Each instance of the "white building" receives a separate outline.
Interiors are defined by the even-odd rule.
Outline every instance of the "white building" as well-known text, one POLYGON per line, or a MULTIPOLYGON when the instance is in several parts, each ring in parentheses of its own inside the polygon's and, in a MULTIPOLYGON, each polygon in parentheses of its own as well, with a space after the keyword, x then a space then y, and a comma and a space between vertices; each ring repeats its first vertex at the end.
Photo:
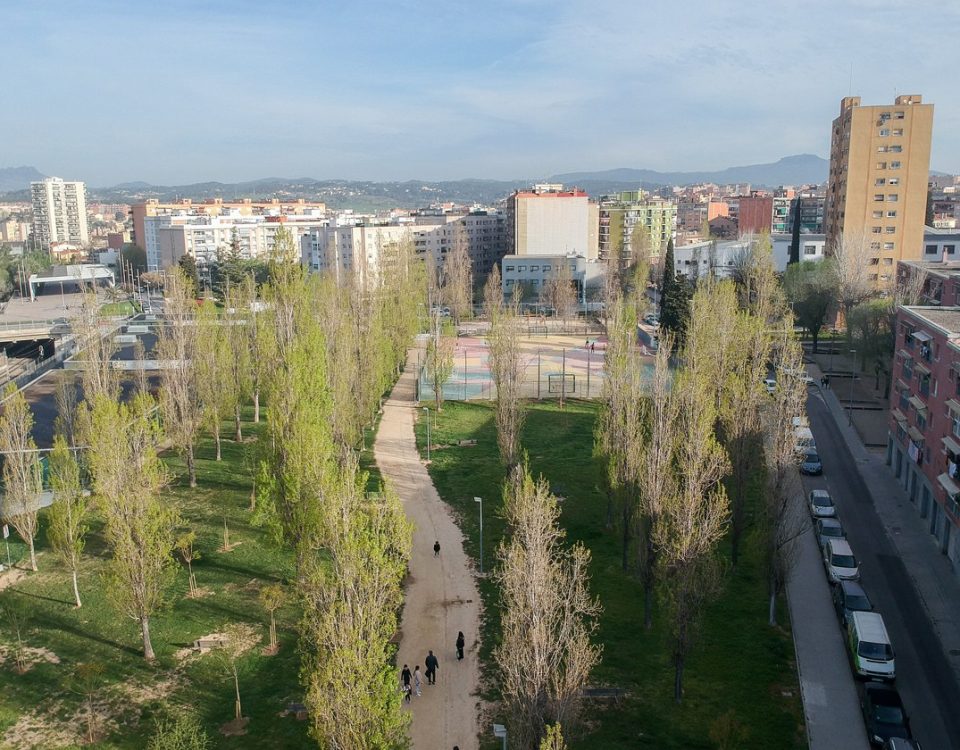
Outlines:
POLYGON ((928 226, 924 230, 924 247, 921 259, 925 261, 936 261, 947 262, 960 260, 960 230, 947 228, 932 228, 928 226))
POLYGON ((517 191, 508 197, 506 205, 506 221, 507 243, 510 252, 517 255, 546 255, 569 254, 580 255, 590 260, 597 259, 599 252, 599 205, 591 202, 585 192, 577 189, 563 190, 560 184, 541 184, 528 191, 517 191))
MULTIPOLYGON (((826 234, 810 234, 800 233, 799 261, 821 261, 825 256, 826 234)), ((783 272, 789 260, 790 247, 792 242, 792 233, 777 233, 770 235, 773 248, 774 261, 778 272, 783 272)))
POLYGON ((87 218, 85 184, 81 182, 69 182, 56 177, 48 177, 41 181, 31 183, 31 194, 33 213, 33 226, 34 240, 39 246, 49 249, 53 246, 60 244, 78 247, 85 246, 89 243, 87 218))
MULTIPOLYGON (((739 240, 723 241, 703 241, 674 248, 675 271, 682 272, 689 280, 712 274, 721 278, 732 276, 740 256, 749 251, 751 242, 756 240, 752 237, 745 237, 739 240)), ((800 260, 820 261, 825 257, 825 235, 800 234, 800 260)), ((785 271, 788 263, 791 238, 790 234, 771 235, 773 259, 775 269, 779 274, 785 271)))
POLYGON ((605 263, 595 260, 589 260, 580 255, 525 255, 508 254, 501 260, 501 275, 504 297, 509 299, 518 285, 523 285, 527 294, 523 299, 523 303, 535 302, 550 280, 556 276, 564 264, 568 264, 571 278, 578 291, 578 300, 582 303, 591 297, 591 289, 600 287, 605 271, 605 263))

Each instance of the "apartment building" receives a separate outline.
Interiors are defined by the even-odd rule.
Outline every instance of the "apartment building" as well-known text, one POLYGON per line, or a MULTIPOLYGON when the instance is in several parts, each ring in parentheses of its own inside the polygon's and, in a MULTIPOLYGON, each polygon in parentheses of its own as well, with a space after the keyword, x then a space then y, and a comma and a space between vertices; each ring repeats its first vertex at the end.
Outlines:
POLYGON ((770 195, 764 195, 756 192, 748 196, 739 197, 738 216, 738 231, 740 236, 772 232, 774 207, 774 198, 770 195))
POLYGON ((599 204, 591 202, 584 191, 577 189, 566 190, 560 184, 536 184, 530 190, 516 191, 506 199, 506 230, 508 247, 511 254, 522 255, 581 255, 589 260, 597 259, 599 252, 599 204))
POLYGON ((786 232, 792 232, 798 211, 799 213, 800 229, 801 233, 824 234, 824 219, 825 195, 803 191, 791 201, 787 223, 786 232))
POLYGON ((845 236, 869 242, 872 252, 871 263, 877 267, 870 277, 880 287, 892 282, 893 266, 899 260, 920 258, 926 203, 933 119, 933 104, 923 104, 920 95, 901 95, 890 105, 861 106, 860 96, 842 98, 839 116, 833 121, 829 179, 826 205, 825 228, 829 248, 845 236))
POLYGON ((33 230, 34 242, 40 247, 47 249, 54 249, 59 245, 70 246, 78 249, 89 244, 85 183, 76 181, 66 181, 57 177, 48 177, 43 180, 31 183, 31 195, 33 214, 33 230))
POLYGON ((785 188, 781 187, 774 191, 772 199, 771 233, 783 233, 790 232, 792 228, 789 222, 792 204, 795 192, 792 188, 785 188))
POLYGON ((941 550, 951 560, 955 572, 960 572, 960 435, 960 306, 927 307, 902 306, 897 311, 893 385, 890 401, 886 460, 941 550))
POLYGON ((548 255, 526 256, 508 254, 501 260, 501 275, 504 297, 510 299, 516 288, 521 287, 521 302, 526 305, 537 302, 550 281, 560 272, 564 264, 568 265, 570 277, 576 289, 578 302, 584 303, 599 292, 606 269, 603 263, 598 260, 589 261, 580 255, 548 255))
POLYGON ((326 205, 322 202, 310 202, 300 199, 289 201, 281 201, 277 199, 258 201, 247 199, 236 201, 224 201, 220 199, 212 199, 204 201, 193 201, 188 199, 172 202, 160 202, 154 198, 146 201, 134 204, 130 208, 133 225, 132 242, 146 249, 148 238, 147 218, 172 215, 213 216, 229 215, 240 216, 318 215, 326 212, 326 205))
POLYGON ((664 251, 669 240, 676 238, 677 204, 672 200, 651 196, 642 190, 634 191, 625 191, 615 195, 602 198, 599 204, 598 252, 600 258, 606 258, 615 247, 624 259, 629 259, 632 254, 631 241, 639 227, 647 239, 651 256, 657 257, 664 251))
POLYGON ((405 241, 411 242, 416 256, 425 259, 429 257, 439 267, 458 244, 462 244, 471 262, 475 285, 482 284, 488 274, 507 252, 506 219, 503 213, 481 210, 465 214, 423 210, 407 216, 399 216, 390 222, 376 223, 368 219, 356 222, 334 223, 311 229, 300 241, 303 262, 310 270, 333 273, 339 280, 349 274, 371 279, 379 270, 384 253, 405 241))

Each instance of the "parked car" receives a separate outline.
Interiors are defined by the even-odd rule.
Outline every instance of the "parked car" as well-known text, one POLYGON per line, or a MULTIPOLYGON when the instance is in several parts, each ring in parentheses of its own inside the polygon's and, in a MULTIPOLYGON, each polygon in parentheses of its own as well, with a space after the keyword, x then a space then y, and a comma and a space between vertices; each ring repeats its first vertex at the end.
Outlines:
POLYGON ((806 452, 800 466, 800 470, 803 474, 812 475, 818 475, 822 474, 823 468, 819 455, 815 452, 806 452))
POLYGON ((872 603, 859 582, 851 580, 843 580, 833 589, 833 602, 842 626, 846 627, 853 612, 871 612, 873 608, 872 603))
POLYGON ((809 494, 809 507, 811 514, 814 518, 820 518, 835 517, 836 511, 833 501, 828 491, 821 489, 814 489, 809 494))
POLYGON ((892 738, 912 739, 912 734, 909 727, 909 720, 898 692, 893 687, 877 683, 868 683, 864 688, 861 705, 869 740, 872 744, 879 745, 892 738))
POLYGON ((842 539, 846 538, 844 530, 839 520, 833 516, 826 518, 818 518, 815 523, 815 532, 817 536, 818 544, 822 551, 828 541, 835 538, 842 539))
POLYGON ((773 378, 765 378, 763 382, 766 390, 768 394, 773 395, 776 389, 776 380, 773 378))
POLYGON ((881 750, 922 750, 919 742, 913 739, 899 738, 888 738, 884 743, 881 750))
POLYGON ((893 681, 896 676, 894 651, 882 617, 878 612, 852 612, 849 617, 847 632, 847 642, 853 668, 857 677, 893 681))
POLYGON ((837 583, 844 580, 859 580, 859 570, 858 563, 846 539, 830 539, 823 551, 823 561, 830 583, 837 583))
POLYGON ((652 326, 659 326, 659 318, 654 314, 649 314, 644 317, 644 322, 652 326))
POLYGON ((816 452, 816 445, 812 431, 807 426, 795 427, 794 434, 795 432, 796 449, 798 453, 812 452, 816 452))

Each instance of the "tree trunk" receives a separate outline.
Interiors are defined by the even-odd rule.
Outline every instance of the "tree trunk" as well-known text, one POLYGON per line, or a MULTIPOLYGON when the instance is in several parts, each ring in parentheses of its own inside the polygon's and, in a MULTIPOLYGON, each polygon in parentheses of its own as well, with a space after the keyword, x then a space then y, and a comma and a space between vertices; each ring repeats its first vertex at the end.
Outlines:
POLYGON ((192 444, 187 447, 187 463, 189 482, 189 486, 194 489, 197 485, 196 470, 195 464, 194 449, 192 444))
POLYGON ((275 617, 275 612, 271 610, 270 617, 271 615, 270 630, 270 645, 274 648, 277 644, 276 628, 275 617))
POLYGON ((621 520, 623 528, 622 531, 622 568, 625 573, 629 567, 628 557, 630 536, 629 521, 629 508, 624 500, 621 520))
POLYGON ((235 711, 236 719, 239 720, 242 718, 242 713, 239 689, 238 673, 235 665, 233 669, 233 674, 235 685, 235 711))
POLYGON ((153 661, 155 656, 150 636, 149 623, 149 617, 145 615, 140 618, 142 638, 143 642, 144 656, 146 660, 153 661))
POLYGON ((219 462, 222 460, 221 443, 221 431, 219 418, 215 424, 214 429, 214 433, 216 452, 215 460, 219 462))
POLYGON ((812 353, 817 355, 818 351, 819 330, 811 331, 812 337, 812 353))
POLYGON ((253 394, 254 410, 254 423, 260 423, 260 396, 259 389, 255 389, 253 394))
POLYGON ((674 659, 675 663, 675 674, 674 697, 676 703, 680 704, 682 700, 682 684, 684 664, 684 657, 680 654, 676 654, 674 659))
POLYGON ((223 518, 223 525, 224 547, 225 551, 229 550, 229 533, 226 515, 223 518))
POLYGON ((78 574, 76 568, 72 572, 73 589, 75 597, 75 604, 76 608, 80 608, 82 604, 78 588, 78 574))
POLYGON ((28 541, 29 541, 30 563, 32 572, 37 572, 38 569, 36 560, 35 545, 34 537, 30 537, 28 541))
POLYGON ((235 442, 239 443, 242 442, 241 417, 241 408, 238 402, 235 406, 234 418, 235 420, 235 442))
POLYGON ((249 498, 249 502, 248 511, 253 512, 256 508, 256 481, 254 480, 251 485, 251 490, 249 498))
POLYGON ((772 586, 771 588, 769 598, 769 602, 768 623, 770 627, 774 627, 777 625, 776 614, 776 595, 772 586))
POLYGON ((649 574, 645 576, 644 587, 644 626, 647 631, 651 630, 653 624, 652 619, 654 591, 653 580, 653 576, 649 574))

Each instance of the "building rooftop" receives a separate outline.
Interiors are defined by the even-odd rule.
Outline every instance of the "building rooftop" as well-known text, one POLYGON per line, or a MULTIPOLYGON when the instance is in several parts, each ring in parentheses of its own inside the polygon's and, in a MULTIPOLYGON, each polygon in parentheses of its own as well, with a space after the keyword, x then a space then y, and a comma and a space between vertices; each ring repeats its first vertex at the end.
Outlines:
POLYGON ((905 306, 901 309, 903 309, 914 317, 932 326, 949 337, 960 336, 960 307, 905 306))

